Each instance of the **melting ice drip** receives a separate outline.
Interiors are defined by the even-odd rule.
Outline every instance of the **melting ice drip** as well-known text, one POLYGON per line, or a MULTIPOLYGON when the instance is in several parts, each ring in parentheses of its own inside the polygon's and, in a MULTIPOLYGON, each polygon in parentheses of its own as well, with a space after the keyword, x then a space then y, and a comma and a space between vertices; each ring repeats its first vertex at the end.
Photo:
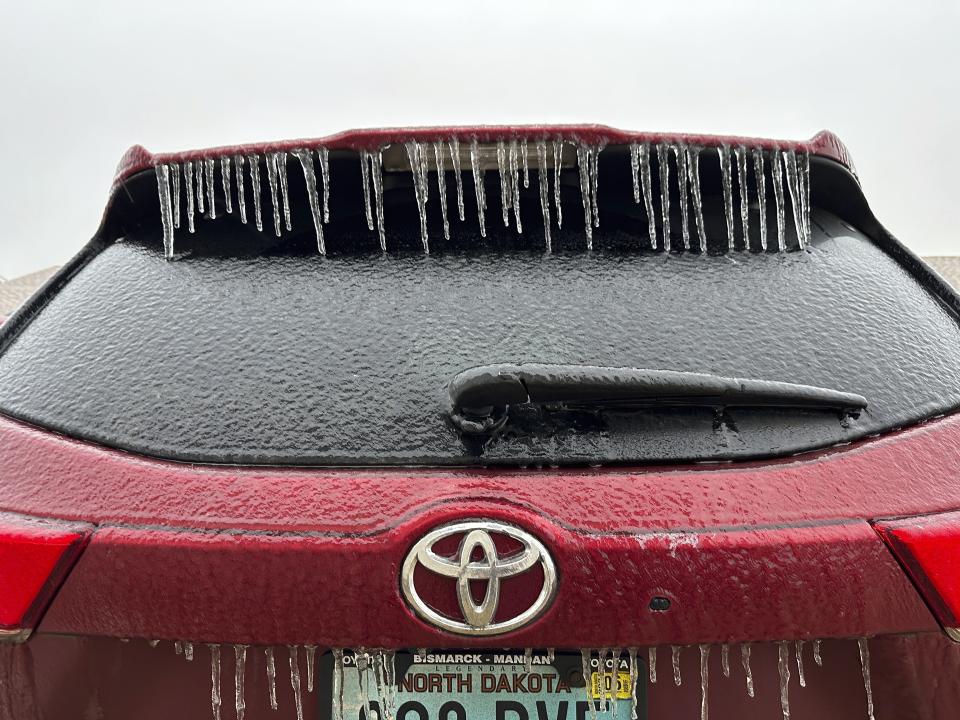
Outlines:
MULTIPOLYGON (((252 188, 253 221, 258 231, 263 232, 261 166, 265 169, 272 210, 272 230, 277 237, 292 230, 288 165, 291 156, 300 163, 319 255, 327 254, 323 226, 329 222, 330 171, 327 147, 246 155, 239 154, 155 165, 166 258, 173 258, 175 233, 185 217, 188 234, 196 233, 196 214, 214 221, 217 217, 216 164, 220 169, 220 193, 226 215, 233 215, 235 204, 241 223, 248 223, 246 187, 252 188), (319 161, 320 184, 315 171, 319 161)), ((728 251, 768 251, 768 207, 771 213, 777 251, 786 252, 788 197, 799 247, 804 248, 810 240, 810 161, 808 152, 786 149, 720 145, 715 151, 721 174, 728 251), (752 225, 751 176, 757 217, 752 225), (768 202, 768 186, 773 200, 768 202)), ((496 167, 500 182, 502 223, 522 234, 521 188, 530 188, 530 160, 534 158, 546 252, 552 249, 551 226, 563 227, 560 176, 564 145, 572 145, 576 152, 587 249, 593 249, 593 230, 599 227, 599 157, 606 143, 590 144, 572 140, 515 138, 496 141, 496 167), (550 188, 550 164, 553 168, 553 192, 550 188)), ((675 252, 670 206, 674 187, 679 198, 680 236, 683 251, 706 251, 700 164, 714 155, 709 148, 682 143, 630 144, 634 202, 643 206, 651 248, 675 252), (657 158, 659 214, 656 207, 651 157, 657 158)), ((433 183, 441 209, 444 238, 450 239, 447 175, 452 172, 455 181, 457 218, 466 221, 463 173, 471 174, 475 189, 475 206, 481 237, 486 237, 485 169, 480 145, 475 139, 469 147, 469 168, 462 167, 459 139, 445 141, 405 143, 420 224, 423 252, 430 252, 427 212, 433 183)), ((376 231, 382 252, 387 252, 383 194, 383 149, 359 151, 365 216, 369 230, 376 231)))
MULTIPOLYGON (((344 681, 347 672, 357 672, 363 716, 371 720, 395 720, 398 706, 395 651, 358 648, 351 651, 352 662, 345 661, 344 649, 333 649, 332 708, 332 720, 349 720, 344 709, 344 681)), ((592 679, 593 668, 619 673, 624 652, 629 666, 630 720, 638 720, 638 684, 640 676, 640 654, 638 649, 601 648, 580 650, 585 693, 592 720, 596 720, 599 712, 611 712, 617 720, 617 681, 597 699, 594 694, 592 679)), ((314 692, 317 645, 291 646, 286 648, 297 720, 304 720, 303 679, 300 660, 302 647, 305 652, 306 693, 314 692)), ((803 662, 804 640, 777 642, 780 708, 783 720, 790 720, 791 646, 794 650, 800 688, 807 686, 803 662)), ((233 645, 236 719, 243 720, 247 705, 245 696, 247 645, 233 645)), ((221 719, 221 645, 208 643, 210 653, 211 705, 214 720, 221 719)), ((866 700, 866 720, 874 720, 874 705, 870 669, 870 656, 867 638, 858 638, 857 643, 866 700)), ((709 720, 709 675, 711 644, 698 644, 701 703, 701 720, 709 720)), ((275 648, 265 647, 265 654, 269 704, 273 710, 278 710, 275 648)), ((741 643, 741 660, 748 697, 755 697, 750 643, 741 643)), ((670 659, 674 684, 682 684, 681 661, 685 646, 671 645, 670 659)), ((647 671, 650 685, 657 684, 657 647, 647 648, 647 671)), ((193 660, 194 642, 175 641, 175 653, 193 660)), ((721 668, 725 678, 731 677, 728 643, 721 646, 721 668)), ((811 642, 813 659, 818 668, 823 666, 820 639, 811 642)), ((525 669, 530 672, 533 662, 533 650, 528 648, 524 654, 525 669)), ((554 652, 551 648, 547 653, 547 661, 553 663, 554 652)), ((150 640, 149 645, 156 648, 160 640, 150 640)))

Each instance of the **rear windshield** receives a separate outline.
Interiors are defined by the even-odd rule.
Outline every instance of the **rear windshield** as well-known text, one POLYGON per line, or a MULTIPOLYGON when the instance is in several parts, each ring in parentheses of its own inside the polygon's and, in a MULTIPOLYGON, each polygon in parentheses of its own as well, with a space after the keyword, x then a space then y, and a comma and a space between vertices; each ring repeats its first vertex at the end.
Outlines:
POLYGON ((855 230, 824 211, 814 211, 814 240, 808 251, 748 255, 650 254, 600 248, 591 253, 508 251, 318 257, 307 250, 242 257, 188 257, 167 263, 156 237, 126 239, 106 247, 57 293, 0 357, 0 412, 92 442, 166 458, 218 463, 357 465, 603 464, 717 460, 779 455, 827 446, 914 423, 960 404, 960 334, 955 318, 892 259, 855 230), (809 410, 729 410, 667 407, 643 410, 548 408, 479 443, 464 442, 448 416, 448 383, 457 373, 482 364, 527 362, 666 369, 814 385, 863 395, 870 405, 856 418, 809 410))

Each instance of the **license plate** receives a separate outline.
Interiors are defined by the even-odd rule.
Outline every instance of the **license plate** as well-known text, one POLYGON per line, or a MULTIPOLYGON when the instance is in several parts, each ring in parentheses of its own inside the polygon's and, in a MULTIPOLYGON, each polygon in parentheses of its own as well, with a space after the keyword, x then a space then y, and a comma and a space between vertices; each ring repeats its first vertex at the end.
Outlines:
POLYGON ((359 671, 365 660, 348 651, 343 654, 342 671, 337 668, 330 653, 325 656, 321 672, 320 717, 329 720, 594 720, 632 720, 634 711, 638 720, 646 720, 646 665, 637 658, 635 699, 629 658, 624 654, 615 670, 612 658, 606 657, 603 670, 596 655, 592 655, 585 687, 582 659, 580 653, 533 652, 529 665, 523 651, 426 650, 397 653, 391 670, 382 662, 373 662, 363 674, 359 671), (386 691, 391 673, 394 677, 395 693, 386 691), (365 694, 369 701, 369 712, 365 711, 365 694))

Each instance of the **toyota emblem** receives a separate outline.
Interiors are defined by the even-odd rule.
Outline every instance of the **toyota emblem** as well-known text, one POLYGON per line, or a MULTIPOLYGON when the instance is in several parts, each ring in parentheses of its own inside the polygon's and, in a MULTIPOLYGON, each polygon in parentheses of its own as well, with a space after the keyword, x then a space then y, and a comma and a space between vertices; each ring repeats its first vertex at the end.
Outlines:
POLYGON ((542 613, 553 599, 557 586, 556 566, 545 546, 527 531, 506 523, 492 520, 469 520, 441 526, 429 532, 414 545, 405 558, 401 572, 401 588, 407 602, 420 618, 444 630, 462 635, 483 636, 507 633, 528 624, 542 613), (497 618, 501 598, 501 580, 529 572, 538 566, 542 569, 542 585, 536 599, 524 610, 508 618, 497 618), (415 582, 415 574, 418 567, 454 582, 461 618, 453 617, 432 607, 419 594, 415 582), (460 536, 459 546, 450 554, 439 553, 434 546, 460 536), (499 535, 520 547, 501 556, 495 540, 499 535), (484 597, 478 603, 471 590, 470 581, 486 582, 484 597))

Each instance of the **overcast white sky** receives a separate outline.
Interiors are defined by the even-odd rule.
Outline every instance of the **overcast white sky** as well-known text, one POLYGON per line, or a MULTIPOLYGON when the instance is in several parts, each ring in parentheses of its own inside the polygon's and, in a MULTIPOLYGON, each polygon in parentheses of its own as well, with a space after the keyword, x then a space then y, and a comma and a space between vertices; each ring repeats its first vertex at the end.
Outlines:
POLYGON ((868 197, 882 223, 922 254, 960 254, 960 236, 954 222, 960 169, 957 133, 960 128, 960 0, 752 2, 603 2, 598 0, 526 2, 387 1, 346 3, 330 8, 319 2, 243 2, 87 0, 81 2, 4 2, 0 8, 0 145, 5 170, 0 175, 0 211, 4 219, 0 251, 0 275, 11 277, 64 261, 89 238, 97 226, 116 163, 129 144, 165 151, 260 140, 318 136, 356 126, 458 123, 600 122, 629 129, 696 131, 805 138, 826 127, 840 134, 852 152, 868 197))

